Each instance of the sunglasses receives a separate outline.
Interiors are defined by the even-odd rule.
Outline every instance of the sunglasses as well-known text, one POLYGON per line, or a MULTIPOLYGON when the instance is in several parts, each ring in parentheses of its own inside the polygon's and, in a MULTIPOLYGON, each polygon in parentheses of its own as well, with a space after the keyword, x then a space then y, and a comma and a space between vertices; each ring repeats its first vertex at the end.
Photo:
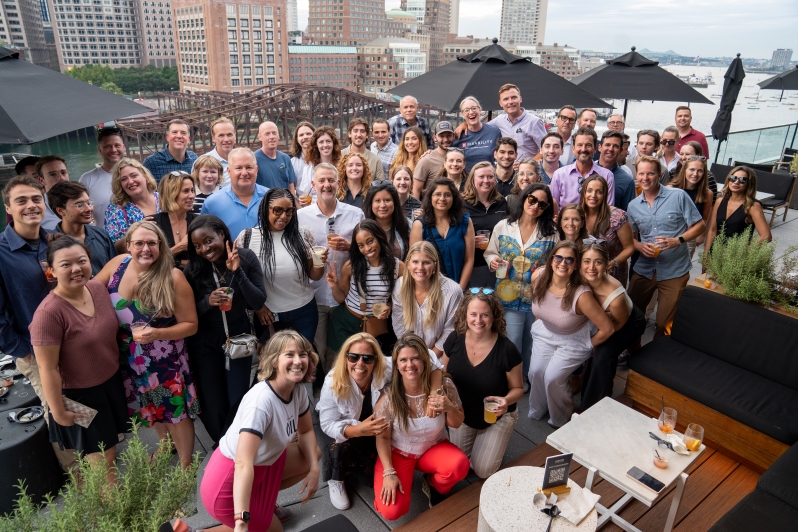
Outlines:
POLYGON ((556 264, 560 264, 564 261, 566 265, 570 266, 574 264, 576 260, 574 257, 564 257, 560 255, 555 254, 552 258, 553 258, 553 262, 556 264))
POLYGON ((473 287, 475 288, 470 288, 469 291, 472 294, 477 294, 481 292, 482 293, 486 295, 490 295, 494 293, 494 290, 490 288, 479 288, 473 287))
POLYGON ((295 209, 294 207, 286 208, 279 207, 273 206, 269 206, 269 208, 272 212, 274 216, 278 218, 284 215, 291 217, 293 216, 295 209))
POLYGON ((671 146, 675 145, 677 141, 675 140, 662 140, 661 143, 662 145, 671 146))
POLYGON ((381 180, 373 181, 371 185, 374 186, 385 185, 393 187, 394 186, 392 181, 385 179, 381 180))
POLYGON ((742 185, 743 185, 747 184, 748 180, 748 178, 733 175, 729 177, 729 182, 732 183, 738 183, 742 185))
MULTIPOLYGON (((537 205, 539 210, 544 211, 549 207, 549 203, 545 201, 540 200, 532 194, 531 194, 526 197, 527 203, 531 206, 537 205)), ((580 184, 580 190, 581 188, 581 182, 580 184)))
POLYGON ((349 362, 353 363, 357 363, 362 358, 364 364, 370 365, 374 363, 376 359, 376 355, 370 354, 362 354, 347 352, 346 355, 349 362))
POLYGON ((446 147, 447 151, 454 151, 458 152, 462 154, 464 153, 464 150, 460 148, 454 147, 446 147))
POLYGON ((171 178, 191 178, 191 175, 185 172, 181 171, 173 171, 169 173, 166 177, 171 178))
POLYGON ((707 158, 703 156, 694 155, 690 155, 685 158, 689 161, 693 161, 698 160, 704 162, 708 159, 707 158))

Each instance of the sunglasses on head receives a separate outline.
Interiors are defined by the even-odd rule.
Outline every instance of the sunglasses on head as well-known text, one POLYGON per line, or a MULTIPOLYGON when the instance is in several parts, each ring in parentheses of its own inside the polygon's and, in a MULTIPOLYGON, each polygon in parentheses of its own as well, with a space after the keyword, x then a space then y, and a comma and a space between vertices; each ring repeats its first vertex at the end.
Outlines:
POLYGON ((357 363, 362 358, 364 364, 370 365, 374 363, 376 359, 376 355, 372 354, 362 354, 347 352, 346 355, 349 362, 353 363, 357 363))
POLYGON ((393 187, 393 182, 389 180, 385 179, 374 181, 373 181, 371 185, 374 186, 385 185, 393 187))
POLYGON ((738 183, 742 185, 748 184, 747 183, 749 178, 733 175, 729 177, 729 182, 732 183, 738 183))
POLYGON ((707 160, 706 157, 702 156, 694 155, 690 155, 685 158, 689 161, 691 161, 698 160, 704 162, 707 160))
POLYGON ((469 289, 469 292, 473 294, 477 294, 481 292, 482 293, 486 295, 490 295, 494 293, 494 290, 490 288, 479 288, 475 287, 469 289))
POLYGON ((462 154, 464 153, 464 150, 460 148, 454 147, 446 147, 447 151, 454 151, 458 152, 462 154))
POLYGON ((185 172, 181 171, 173 171, 169 173, 166 177, 171 178, 191 178, 191 175, 185 172))
MULTIPOLYGON (((538 206, 539 210, 544 211, 549 207, 549 203, 545 201, 540 200, 532 194, 529 194, 526 199, 527 203, 531 206, 538 206)), ((581 182, 580 185, 581 188, 581 182)))
POLYGON ((551 258, 553 258, 553 262, 556 264, 560 264, 564 261, 566 265, 570 266, 574 264, 576 260, 574 257, 564 257, 560 255, 556 254, 551 258))

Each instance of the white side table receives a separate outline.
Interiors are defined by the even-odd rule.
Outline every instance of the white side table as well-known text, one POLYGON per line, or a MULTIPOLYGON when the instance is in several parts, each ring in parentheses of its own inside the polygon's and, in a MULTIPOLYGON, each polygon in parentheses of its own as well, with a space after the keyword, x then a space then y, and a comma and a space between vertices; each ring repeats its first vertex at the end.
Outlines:
MULTIPOLYGON (((533 504, 533 497, 543 480, 544 469, 539 467, 522 466, 503 469, 490 476, 482 486, 479 509, 478 532, 524 532, 545 530, 550 518, 533 504)), ((576 527, 564 518, 556 517, 552 523, 551 532, 562 532, 569 531, 592 532, 596 530, 598 515, 595 507, 576 527)), ((569 479, 568 483, 572 488, 579 485, 569 479)))

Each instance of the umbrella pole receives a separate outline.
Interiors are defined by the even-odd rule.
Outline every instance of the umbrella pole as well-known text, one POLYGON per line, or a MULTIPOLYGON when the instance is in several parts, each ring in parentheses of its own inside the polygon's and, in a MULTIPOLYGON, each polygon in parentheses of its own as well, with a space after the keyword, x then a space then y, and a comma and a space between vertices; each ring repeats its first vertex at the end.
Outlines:
POLYGON ((718 161, 720 151, 720 147, 722 143, 722 139, 721 141, 719 138, 716 150, 716 154, 714 159, 714 163, 717 163, 718 161))
POLYGON ((624 108, 623 112, 624 122, 626 121, 627 111, 628 104, 628 100, 625 99, 624 102, 624 108))
POLYGON ((782 102, 783 95, 784 91, 784 89, 782 89, 779 100, 779 102, 782 102))

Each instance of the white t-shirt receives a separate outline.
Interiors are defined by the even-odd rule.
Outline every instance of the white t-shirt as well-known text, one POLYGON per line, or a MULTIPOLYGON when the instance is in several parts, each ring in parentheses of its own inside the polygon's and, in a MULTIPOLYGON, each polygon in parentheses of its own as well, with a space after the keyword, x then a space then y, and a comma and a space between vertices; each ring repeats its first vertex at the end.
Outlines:
POLYGON ((288 402, 284 401, 272 388, 269 381, 261 381, 250 389, 243 398, 232 424, 219 443, 219 449, 226 458, 235 460, 240 432, 249 432, 262 438, 254 462, 256 466, 272 465, 281 455, 296 434, 299 420, 310 408, 310 402, 305 387, 300 384, 295 386, 288 402))
POLYGON ((90 198, 94 203, 93 211, 96 227, 104 228, 105 217, 106 209, 110 201, 112 193, 111 186, 112 174, 104 170, 101 166, 97 166, 92 170, 83 174, 78 181, 88 188, 90 198))
MULTIPOLYGON (((271 312, 286 312, 298 309, 310 302, 314 296, 314 290, 310 283, 304 283, 302 273, 282 241, 284 231, 272 232, 272 240, 274 256, 274 269, 269 277, 266 272, 266 266, 262 263, 264 274, 267 296, 266 305, 271 312)), ((263 240, 259 228, 255 227, 252 231, 249 247, 260 259, 263 240)), ((243 230, 238 237, 239 242, 245 241, 243 230)))

